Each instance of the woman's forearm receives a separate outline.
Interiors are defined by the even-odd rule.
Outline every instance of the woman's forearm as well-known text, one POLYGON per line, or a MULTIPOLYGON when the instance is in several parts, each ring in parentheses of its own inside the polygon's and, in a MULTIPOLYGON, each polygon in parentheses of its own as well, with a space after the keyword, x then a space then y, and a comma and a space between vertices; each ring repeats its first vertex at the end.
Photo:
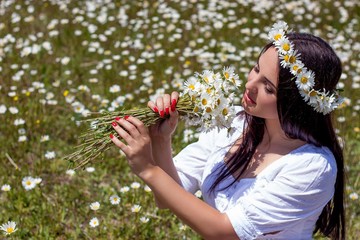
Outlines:
POLYGON ((167 138, 162 138, 158 137, 160 138, 153 138, 152 141, 152 148, 153 158, 156 163, 156 165, 160 167, 162 169, 170 176, 179 184, 181 185, 181 181, 178 174, 173 162, 172 156, 171 137, 167 138))
POLYGON ((204 202, 192 194, 186 191, 178 184, 163 170, 159 166, 155 166, 150 169, 139 175, 139 176, 152 190, 157 199, 164 204, 185 223, 200 234, 206 239, 238 239, 234 230, 226 214, 221 213, 204 202))

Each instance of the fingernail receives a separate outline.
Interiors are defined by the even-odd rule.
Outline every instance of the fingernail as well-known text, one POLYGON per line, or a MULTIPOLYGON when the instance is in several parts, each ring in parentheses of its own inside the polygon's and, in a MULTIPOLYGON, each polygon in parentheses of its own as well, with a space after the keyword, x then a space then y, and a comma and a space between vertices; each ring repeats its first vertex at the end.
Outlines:
POLYGON ((177 103, 176 99, 174 99, 173 98, 172 103, 171 105, 175 107, 177 103))
POLYGON ((169 107, 165 108, 165 111, 168 116, 169 114, 169 107))
POLYGON ((124 118, 126 121, 129 117, 130 116, 125 116, 124 118))
POLYGON ((111 139, 115 136, 112 134, 109 135, 111 139))
POLYGON ((112 122, 112 126, 116 127, 117 125, 117 123, 116 122, 112 122))
POLYGON ((157 113, 158 112, 158 108, 156 107, 154 107, 153 111, 157 113))
POLYGON ((115 120, 118 121, 122 118, 119 117, 116 117, 115 120))
POLYGON ((164 117, 164 111, 162 109, 160 112, 160 116, 163 117, 164 117))

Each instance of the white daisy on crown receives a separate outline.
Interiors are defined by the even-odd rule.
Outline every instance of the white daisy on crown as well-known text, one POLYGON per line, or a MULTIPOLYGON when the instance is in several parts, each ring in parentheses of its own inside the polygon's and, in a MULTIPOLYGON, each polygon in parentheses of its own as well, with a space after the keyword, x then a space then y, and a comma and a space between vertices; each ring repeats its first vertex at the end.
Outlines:
POLYGON ((304 100, 308 105, 312 106, 315 111, 322 113, 325 115, 329 113, 338 107, 344 100, 336 91, 332 92, 328 92, 324 89, 323 91, 317 90, 313 88, 315 84, 315 73, 311 70, 306 68, 306 67, 301 60, 300 55, 296 49, 293 43, 287 38, 286 33, 289 31, 287 23, 283 21, 279 21, 273 25, 268 35, 269 40, 272 41, 278 52, 280 60, 280 65, 284 68, 288 68, 294 77, 297 87, 300 93, 304 100))

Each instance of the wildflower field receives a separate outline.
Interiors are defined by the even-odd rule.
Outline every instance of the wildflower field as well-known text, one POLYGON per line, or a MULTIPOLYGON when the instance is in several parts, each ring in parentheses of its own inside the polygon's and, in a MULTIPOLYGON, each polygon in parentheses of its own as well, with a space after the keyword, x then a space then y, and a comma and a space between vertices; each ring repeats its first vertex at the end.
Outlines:
MULTIPOLYGON (((1 0, 0 6, 0 239, 201 239, 198 235, 168 211, 156 209, 150 189, 131 173, 122 154, 115 148, 110 149, 83 170, 73 171, 63 157, 73 151, 75 146, 81 143, 79 137, 90 125, 84 121, 89 112, 110 111, 146 106, 147 101, 161 94, 175 90, 182 91, 184 81, 195 73, 206 69, 219 70, 226 66, 233 66, 241 79, 245 80, 247 74, 256 61, 261 48, 266 42, 267 32, 273 23, 282 19, 297 31, 310 32, 327 40, 336 51, 343 62, 343 74, 338 87, 346 98, 341 108, 335 111, 334 120, 345 153, 347 176, 346 199, 348 239, 358 239, 360 235, 359 179, 360 157, 360 2, 356 0, 278 1, 256 0, 152 0, 146 1, 120 0, 1 0)), ((197 131, 180 123, 174 138, 174 153, 196 139, 197 131)), ((238 104, 242 95, 240 90, 235 100, 238 104)))

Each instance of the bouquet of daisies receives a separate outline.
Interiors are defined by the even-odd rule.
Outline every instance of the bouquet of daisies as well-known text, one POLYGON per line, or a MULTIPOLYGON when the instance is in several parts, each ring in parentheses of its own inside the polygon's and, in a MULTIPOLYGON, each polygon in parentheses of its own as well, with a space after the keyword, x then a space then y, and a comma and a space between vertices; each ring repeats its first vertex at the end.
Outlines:
MULTIPOLYGON (((180 116, 188 126, 197 126, 200 131, 209 131, 215 128, 220 129, 226 128, 231 135, 232 131, 231 124, 236 114, 233 107, 234 91, 240 87, 241 82, 238 75, 234 71, 233 67, 225 67, 221 72, 215 73, 210 70, 206 70, 201 73, 196 73, 186 81, 184 90, 180 95, 176 108, 180 116)), ((91 113, 97 116, 84 121, 90 122, 90 128, 83 134, 79 137, 84 141, 77 147, 77 150, 64 158, 70 162, 75 169, 84 167, 88 163, 94 160, 111 147, 113 146, 112 142, 109 137, 109 133, 115 133, 111 125, 116 117, 133 116, 137 118, 143 122, 145 126, 149 126, 165 119, 149 108, 137 108, 139 109, 122 110, 118 112, 111 112, 91 113)))

